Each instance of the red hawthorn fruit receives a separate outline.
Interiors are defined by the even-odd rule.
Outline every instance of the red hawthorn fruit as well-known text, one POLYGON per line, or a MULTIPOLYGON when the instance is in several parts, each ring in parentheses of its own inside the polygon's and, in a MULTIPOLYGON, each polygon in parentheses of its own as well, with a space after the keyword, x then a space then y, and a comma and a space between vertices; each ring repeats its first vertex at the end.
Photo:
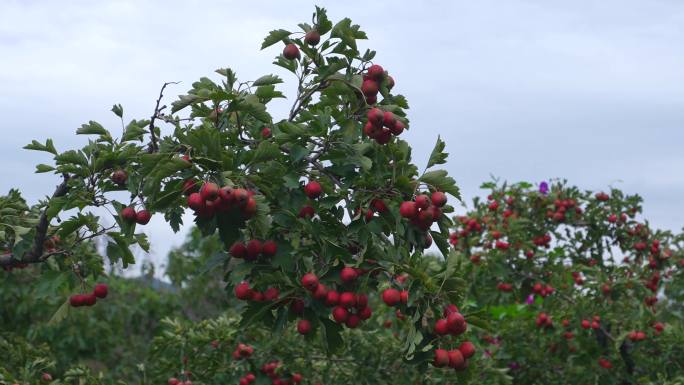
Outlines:
POLYGON ((392 76, 388 76, 387 81, 387 86, 388 90, 390 90, 394 87, 395 83, 395 82, 392 76))
POLYGON ((340 294, 339 301, 340 306, 342 306, 348 308, 354 307, 356 305, 357 299, 355 294, 351 292, 344 292, 340 294))
POLYGON ((461 352, 465 359, 468 359, 472 357, 475 353, 475 347, 473 343, 469 341, 465 341, 460 344, 458 350, 461 352))
POLYGON ((230 247, 229 252, 233 257, 238 258, 244 258, 247 254, 247 249, 245 245, 240 242, 236 242, 230 247))
POLYGON ((92 306, 96 304, 97 298, 94 294, 85 294, 83 298, 83 302, 84 306, 92 306))
POLYGON ((359 316, 355 314, 350 314, 345 322, 345 324, 348 328, 352 329, 356 328, 359 324, 361 320, 359 316))
POLYGON ((265 301, 274 301, 278 300, 280 294, 278 289, 274 287, 270 287, 263 293, 265 301))
POLYGON ((243 281, 240 284, 236 285, 234 291, 237 298, 241 300, 248 300, 252 298, 254 293, 253 292, 249 285, 249 283, 243 281))
POLYGON ((433 366, 440 368, 449 365, 450 360, 449 359, 449 355, 447 351, 443 349, 436 349, 434 358, 433 362, 433 366))
POLYGON ((460 369, 464 367, 465 361, 465 359, 463 355, 460 351, 461 350, 451 350, 453 351, 448 351, 449 365, 449 367, 456 369, 460 369))
POLYGON ((267 241, 263 243, 262 250, 262 254, 266 257, 272 257, 276 255, 277 251, 277 244, 275 241, 271 240, 267 240, 267 241))
POLYGON ((245 377, 250 383, 255 381, 256 379, 255 375, 252 373, 248 373, 245 377))
POLYGON ((381 127, 384 119, 384 112, 378 108, 371 108, 367 113, 368 122, 372 124, 373 126, 377 127, 381 127))
POLYGON ((441 335, 445 335, 449 333, 448 322, 447 324, 447 319, 443 318, 442 319, 438 319, 435 323, 434 330, 436 334, 441 335))
POLYGON ((302 286, 306 288, 307 290, 312 291, 316 290, 318 286, 318 279, 316 275, 312 273, 307 273, 301 278, 301 282, 302 286))
POLYGON ((324 300, 327 298, 327 294, 328 290, 326 286, 320 283, 319 283, 314 291, 313 290, 313 295, 314 299, 319 300, 324 300))
POLYGON ((362 294, 356 294, 356 303, 355 307, 360 310, 368 306, 368 296, 365 294, 360 293, 362 294))
POLYGON ((257 204, 256 200, 252 197, 249 197, 245 205, 242 210, 243 215, 247 218, 250 218, 256 213, 257 209, 257 204))
POLYGON ((305 305, 304 301, 300 299, 294 299, 290 304, 290 310, 296 315, 302 315, 304 311, 305 305))
POLYGON ((467 325, 465 319, 461 313, 457 312, 452 312, 447 317, 447 324, 449 331, 453 334, 458 335, 463 333, 466 329, 467 325))
POLYGON ((495 244, 495 246, 497 249, 506 250, 508 249, 510 245, 506 242, 502 241, 496 241, 495 244))
POLYGON ((189 195, 197 191, 197 182, 192 179, 188 179, 184 181, 183 185, 182 190, 185 195, 189 195))
POLYGON ((380 213, 384 213, 388 211, 388 209, 384 201, 380 199, 374 199, 371 201, 371 205, 375 211, 380 213))
POLYGON ((447 317, 450 314, 455 312, 459 312, 459 310, 457 306, 453 304, 449 304, 444 308, 443 313, 443 317, 447 317))
POLYGON ((264 294, 260 292, 256 291, 252 291, 252 295, 251 300, 257 302, 263 302, 265 301, 264 294))
POLYGON ((390 328, 392 325, 392 321, 390 320, 385 320, 383 323, 383 327, 388 328, 390 328))
POLYGON ((340 298, 340 296, 338 292, 334 290, 329 290, 326 295, 325 304, 328 306, 334 306, 338 305, 340 298))
POLYGON ((256 239, 251 239, 253 240, 248 241, 246 245, 246 259, 249 260, 256 260, 259 255, 261 254, 262 250, 262 242, 256 239))
POLYGON ((200 194, 201 198, 205 201, 211 201, 215 200, 218 196, 219 192, 219 187, 215 183, 209 182, 205 182, 200 189, 200 194))
POLYGON ((311 322, 305 319, 301 319, 300 321, 299 319, 297 326, 297 330, 300 334, 304 335, 308 334, 311 330, 311 322))
POLYGON ((373 96, 366 96, 366 102, 368 105, 372 105, 377 103, 377 95, 373 96))
POLYGON ((659 334, 664 330, 665 326, 664 324, 660 322, 656 322, 653 326, 656 331, 657 334, 659 334))
POLYGON ((299 59, 300 57, 300 53, 298 48, 295 44, 291 43, 286 45, 283 51, 283 55, 286 59, 290 60, 299 59))
POLYGON ((417 208, 422 210, 427 209, 430 205, 430 200, 428 196, 423 194, 420 194, 415 197, 415 204, 417 208))
POLYGON ((53 379, 51 375, 52 374, 47 373, 43 373, 41 377, 41 380, 44 382, 51 382, 53 379))
POLYGON ((409 201, 405 201, 401 203, 400 208, 400 215, 405 218, 415 218, 417 215, 417 207, 415 202, 409 201))
POLYGON ((588 329, 592 326, 591 325, 590 321, 586 320, 582 320, 581 323, 581 327, 584 329, 588 329))
POLYGON ((190 194, 187 199, 187 203, 189 208, 193 210, 198 211, 203 210, 206 206, 205 200, 201 197, 200 193, 195 193, 190 194))
POLYGON ((169 378, 167 382, 168 385, 179 385, 180 383, 180 381, 176 378, 172 378, 174 377, 170 378, 169 378))
POLYGON ((447 197, 446 194, 440 191, 435 191, 437 192, 432 193, 431 198, 432 203, 434 206, 441 207, 445 205, 447 201, 447 197))
POLYGON ((372 310, 371 308, 366 306, 367 307, 364 307, 358 311, 358 316, 359 316, 361 320, 366 320, 370 318, 372 314, 372 310))
POLYGON ((137 216, 134 208, 130 207, 126 207, 121 210, 121 216, 124 221, 131 223, 136 221, 137 216))
POLYGON ((233 195, 232 201, 235 202, 238 206, 242 207, 246 206, 249 200, 250 196, 247 190, 241 188, 237 188, 232 190, 232 197, 233 195))
POLYGON ((303 377, 302 375, 298 373, 294 373, 292 376, 292 381, 295 383, 300 383, 302 381, 303 377))
POLYGON ((264 127, 263 129, 262 127, 261 134, 262 138, 267 139, 271 137, 272 133, 271 129, 268 127, 264 127))
POLYGON ((349 315, 349 313, 347 309, 341 306, 336 306, 332 311, 332 315, 334 320, 339 323, 342 323, 346 321, 349 315))
POLYGON ((391 129, 395 126, 396 120, 396 118, 393 113, 389 111, 385 111, 383 115, 383 125, 388 128, 391 129))
POLYGON ((148 224, 151 219, 151 213, 147 210, 142 210, 136 213, 136 222, 141 225, 145 225, 148 224))
POLYGON ((314 216, 315 215, 315 211, 313 207, 309 205, 306 205, 300 209, 298 216, 301 218, 310 218, 314 216))
POLYGON ((95 297, 103 299, 107 297, 108 293, 108 287, 106 284, 100 283, 96 284, 94 288, 93 293, 95 297))
POLYGON ((374 64, 369 67, 367 71, 367 76, 371 79, 377 80, 381 80, 383 78, 384 74, 384 68, 379 65, 374 64))
POLYGON ((351 267, 345 267, 340 271, 340 276, 341 280, 345 283, 350 283, 357 279, 357 273, 355 269, 351 267))
POLYGON ((401 120, 397 119, 396 118, 394 125, 390 127, 389 127, 392 134, 396 136, 400 135, 404 130, 405 129, 405 125, 401 120))
POLYGON ((321 35, 320 37, 320 33, 317 30, 313 29, 306 33, 304 39, 305 43, 312 46, 316 46, 320 41, 321 35))
POLYGON ((594 320, 591 324, 591 328, 595 330, 600 328, 600 326, 599 322, 595 321, 594 320))
POLYGON ((322 188, 320 184, 316 181, 309 181, 304 187, 304 191, 307 196, 311 199, 315 199, 319 197, 320 196, 322 192, 322 188))
POLYGON ((424 210, 420 210, 418 214, 418 220, 423 223, 427 224, 431 224, 432 223, 434 218, 432 210, 426 209, 424 210))
POLYGON ((127 182, 128 174, 123 170, 117 170, 112 173, 111 177, 112 181, 118 185, 123 185, 127 182))
POLYGON ((69 300, 70 304, 70 306, 75 307, 79 307, 84 306, 84 295, 80 294, 76 294, 71 296, 69 300))
POLYGON ((244 377, 239 379, 239 385, 249 385, 250 381, 245 378, 244 377))
POLYGON ((382 299, 386 305, 390 306, 394 306, 398 304, 401 300, 401 296, 399 291, 395 289, 391 288, 387 289, 385 289, 382 293, 382 299))
POLYGON ((379 90, 379 86, 377 82, 374 80, 368 79, 363 81, 361 88, 362 93, 367 97, 371 97, 376 96, 379 90))
POLYGON ((497 201, 494 201, 490 203, 488 207, 490 211, 496 211, 499 207, 499 205, 497 201))
POLYGON ((391 139, 391 132, 388 128, 383 128, 381 132, 375 137, 376 142, 381 145, 388 144, 391 139))
POLYGON ((405 290, 404 290, 400 292, 400 299, 402 304, 407 304, 409 296, 409 292, 405 290))
POLYGON ((608 360, 604 358, 599 358, 598 363, 600 366, 606 369, 611 369, 612 367, 612 363, 608 360))

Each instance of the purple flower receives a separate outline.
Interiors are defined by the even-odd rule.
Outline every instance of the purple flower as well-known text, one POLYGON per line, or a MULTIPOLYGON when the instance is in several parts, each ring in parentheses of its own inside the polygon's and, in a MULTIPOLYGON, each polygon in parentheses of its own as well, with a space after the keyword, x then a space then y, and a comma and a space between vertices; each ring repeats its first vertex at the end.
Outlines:
POLYGON ((516 362, 512 362, 509 364, 509 368, 513 370, 519 369, 520 367, 520 365, 516 362))
POLYGON ((530 294, 527 298, 526 300, 526 304, 530 305, 534 303, 535 298, 534 294, 530 294))
POLYGON ((539 192, 544 195, 545 195, 548 193, 549 189, 548 183, 546 181, 542 181, 539 186, 539 192))

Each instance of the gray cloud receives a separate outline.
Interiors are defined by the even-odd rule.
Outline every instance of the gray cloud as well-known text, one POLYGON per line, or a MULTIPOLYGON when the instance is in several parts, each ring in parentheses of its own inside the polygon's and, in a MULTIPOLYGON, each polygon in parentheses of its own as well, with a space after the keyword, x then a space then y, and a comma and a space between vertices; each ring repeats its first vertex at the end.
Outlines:
MULTIPOLYGON (((610 184, 644 196, 646 215, 656 226, 678 230, 684 222, 684 180, 680 171, 684 169, 684 129, 684 71, 684 4, 678 1, 604 1, 546 2, 518 1, 333 2, 323 1, 333 19, 349 16, 367 31, 371 41, 362 45, 378 50, 377 62, 388 68, 397 81, 396 91, 409 97, 411 129, 404 137, 413 144, 416 161, 423 165, 438 134, 444 138, 451 154, 447 168, 460 184, 467 199, 479 193, 478 186, 491 175, 514 181, 563 177, 586 189, 604 189, 610 184)), ((278 48, 258 51, 262 38, 273 28, 291 28, 310 17, 314 7, 310 2, 250 1, 146 1, 61 2, 4 0, 0 8, 0 102, 3 167, 0 171, 0 191, 19 186, 32 202, 48 193, 57 180, 51 176, 33 174, 34 164, 50 160, 46 155, 18 150, 33 139, 53 138, 61 150, 86 142, 72 134, 79 125, 93 118, 116 132, 119 123, 109 109, 113 103, 123 103, 127 119, 149 116, 160 85, 166 81, 184 81, 168 93, 169 99, 187 89, 190 83, 220 67, 231 66, 241 78, 252 79, 267 73, 286 74, 270 64, 278 48)), ((155 248, 153 258, 160 262, 170 247, 181 243, 184 237, 172 234, 158 217, 147 227, 155 248)), ((286 111, 286 100, 271 108, 277 114, 286 111)), ((284 86, 286 93, 295 89, 292 80, 284 86)))

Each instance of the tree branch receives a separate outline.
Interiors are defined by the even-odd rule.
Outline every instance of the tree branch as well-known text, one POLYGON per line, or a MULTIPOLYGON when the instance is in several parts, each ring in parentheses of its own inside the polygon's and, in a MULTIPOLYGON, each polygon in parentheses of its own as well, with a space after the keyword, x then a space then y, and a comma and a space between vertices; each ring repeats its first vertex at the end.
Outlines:
POLYGON ((154 112, 151 117, 149 127, 151 138, 151 152, 155 152, 158 151, 158 141, 154 129, 154 124, 155 120, 161 112, 161 111, 167 107, 165 106, 160 107, 160 104, 163 97, 163 93, 166 87, 171 84, 177 84, 180 82, 165 82, 161 88, 158 99, 157 99, 154 112))
MULTIPOLYGON (((36 227, 36 231, 31 250, 25 253, 19 260, 15 260, 12 258, 12 254, 0 255, 0 266, 10 266, 16 263, 30 264, 43 262, 44 243, 46 239, 49 222, 47 212, 50 203, 48 203, 39 217, 39 221, 36 227)), ((63 174, 63 181, 55 190, 51 198, 52 199, 66 195, 68 191, 68 182, 71 177, 67 174, 63 174)))

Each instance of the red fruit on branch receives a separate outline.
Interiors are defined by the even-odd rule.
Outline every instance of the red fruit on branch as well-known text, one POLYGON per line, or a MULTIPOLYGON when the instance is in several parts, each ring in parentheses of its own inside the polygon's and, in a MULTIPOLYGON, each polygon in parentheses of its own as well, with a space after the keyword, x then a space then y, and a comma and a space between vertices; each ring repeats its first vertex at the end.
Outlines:
POLYGON ((351 292, 344 292, 340 294, 339 301, 339 305, 344 307, 349 308, 356 306, 357 299, 355 294, 351 292))
POLYGON ((121 210, 121 216, 123 220, 127 222, 132 223, 136 221, 137 215, 135 209, 131 207, 126 207, 121 210))
POLYGON ((123 170, 117 170, 113 172, 111 176, 111 180, 115 183, 119 185, 124 185, 126 182, 128 178, 128 174, 123 170))
POLYGON ((262 248, 262 255, 269 258, 275 256, 277 253, 277 244, 276 242, 272 240, 267 240, 269 241, 264 242, 262 248))
POLYGON ((423 210, 427 209, 430 205, 431 204, 430 199, 428 196, 423 194, 420 194, 415 197, 415 204, 417 208, 423 210))
POLYGON ((311 273, 306 273, 301 279, 301 283, 303 287, 310 291, 313 291, 317 289, 318 285, 318 278, 315 274, 311 273))
POLYGON ((332 315, 334 320, 339 323, 342 323, 346 321, 349 315, 349 313, 347 309, 341 306, 336 306, 332 311, 332 315))
POLYGON ((297 330, 300 334, 304 335, 308 334, 311 330, 311 322, 305 319, 301 319, 300 321, 299 319, 297 326, 297 330))
POLYGON ((384 112, 378 108, 371 108, 367 113, 368 123, 376 127, 381 127, 384 119, 384 112))
POLYGON ((248 300, 252 298, 253 294, 253 292, 249 285, 250 284, 244 281, 239 284, 235 286, 234 292, 236 297, 241 300, 248 300))
POLYGON ((261 253, 262 251, 262 242, 256 239, 251 239, 253 240, 248 241, 246 245, 246 255, 245 259, 251 261, 256 260, 261 253))
POLYGON ((151 213, 147 210, 142 210, 136 213, 136 222, 141 225, 145 225, 148 224, 151 219, 151 213))
POLYGON ((242 259, 243 257, 244 259, 247 254, 247 250, 246 246, 242 243, 240 242, 236 242, 230 247, 229 252, 233 257, 242 259))
POLYGON ((387 289, 385 289, 382 293, 382 299, 385 304, 389 306, 394 306, 400 303, 401 299, 401 296, 399 291, 395 289, 391 288, 387 289))
POLYGON ((471 358, 475 353, 475 347, 473 343, 469 341, 466 341, 462 342, 458 349, 461 352, 465 359, 471 358))
POLYGON ((367 73, 368 78, 376 80, 381 80, 384 76, 384 68, 379 65, 373 64, 375 65, 372 65, 368 68, 367 73))
POLYGON ((465 367, 465 359, 463 355, 460 350, 452 350, 448 352, 449 366, 450 367, 456 369, 461 369, 465 367))
POLYGON ((436 334, 440 335, 444 335, 449 334, 449 329, 447 321, 447 319, 443 318, 442 319, 438 319, 435 323, 434 330, 436 334))
POLYGON ((283 51, 283 55, 286 59, 291 60, 298 59, 300 58, 300 54, 299 49, 295 44, 291 43, 286 45, 283 51))
POLYGON ((449 355, 447 351, 443 349, 436 349, 433 361, 433 366, 440 368, 448 366, 450 361, 449 359, 449 355))
POLYGON ((328 306, 334 306, 338 305, 340 298, 340 296, 338 292, 334 290, 329 290, 326 295, 325 304, 328 306))
POLYGON ((446 194, 440 191, 437 191, 433 193, 432 192, 431 199, 433 205, 438 207, 442 207, 446 204, 447 200, 447 198, 446 194))
POLYGON ((400 208, 400 215, 405 218, 414 218, 416 217, 418 212, 417 210, 416 203, 411 201, 405 201, 401 203, 400 208))
POLYGON ((201 197, 204 201, 213 201, 218 197, 219 193, 219 187, 215 183, 209 182, 205 182, 200 189, 199 193, 201 197))
POLYGON ((356 271, 354 268, 350 267, 344 267, 340 272, 340 276, 341 280, 345 283, 350 283, 356 280, 357 276, 358 276, 356 271))
POLYGON ((301 218, 310 218, 314 216, 315 215, 315 211, 313 207, 309 205, 305 205, 307 206, 302 207, 297 215, 301 218))
POLYGON ((193 210, 198 211, 203 210, 206 206, 205 200, 204 200, 200 194, 201 193, 192 193, 188 196, 187 201, 188 207, 192 209, 193 210))
POLYGON ((309 181, 304 187, 304 191, 307 196, 311 199, 315 199, 319 197, 320 196, 322 192, 322 188, 320 184, 316 181, 309 181))
POLYGON ((106 284, 100 283, 96 284, 94 288, 93 293, 95 297, 103 299, 107 297, 108 293, 108 287, 106 284))
POLYGON ((317 30, 313 29, 312 29, 305 34, 304 39, 305 43, 312 46, 316 46, 320 41, 320 37, 321 38, 320 34, 317 30))
POLYGON ((376 96, 379 90, 379 88, 378 84, 375 80, 367 79, 362 82, 361 90, 363 94, 367 97, 372 97, 376 96))
POLYGON ((396 136, 400 135, 404 130, 406 126, 405 125, 401 120, 397 119, 396 118, 394 125, 390 127, 389 127, 392 134, 396 136))

